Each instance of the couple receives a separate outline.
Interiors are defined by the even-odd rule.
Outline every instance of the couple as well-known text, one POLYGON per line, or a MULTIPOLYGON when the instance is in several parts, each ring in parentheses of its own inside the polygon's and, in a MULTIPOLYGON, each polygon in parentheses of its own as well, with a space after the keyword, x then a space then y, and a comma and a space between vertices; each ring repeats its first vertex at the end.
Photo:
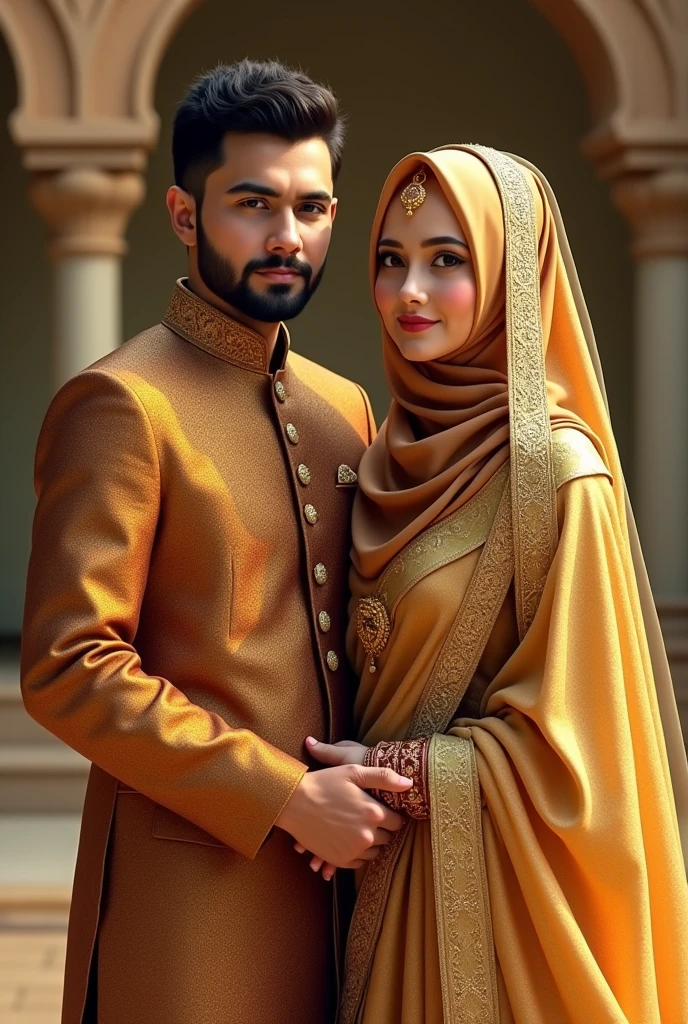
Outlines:
POLYGON ((189 253, 189 278, 178 283, 163 321, 77 376, 54 398, 39 440, 36 465, 37 502, 23 639, 22 689, 30 714, 93 762, 84 812, 70 923, 63 1024, 292 1024, 380 1024, 680 1023, 688 1020, 688 911, 678 823, 688 804, 686 764, 667 665, 607 412, 595 344, 556 202, 544 177, 526 161, 478 146, 450 146, 406 157, 389 173, 373 224, 370 268, 393 404, 377 438, 368 400, 360 388, 292 352, 284 324, 304 309, 322 274, 336 211, 334 190, 344 133, 333 94, 288 68, 245 61, 202 76, 179 105, 172 136, 176 184, 166 196, 173 228, 189 253), (347 891, 353 872, 356 868, 353 916, 347 891))

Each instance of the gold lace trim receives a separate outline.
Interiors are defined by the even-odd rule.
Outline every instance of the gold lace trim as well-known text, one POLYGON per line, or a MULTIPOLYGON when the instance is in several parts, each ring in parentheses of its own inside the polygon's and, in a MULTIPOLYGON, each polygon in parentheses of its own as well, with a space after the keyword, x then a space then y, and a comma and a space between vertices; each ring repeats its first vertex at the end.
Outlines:
POLYGON ((457 511, 426 530, 401 550, 383 573, 375 592, 385 603, 391 616, 398 601, 420 580, 435 570, 460 558, 484 544, 491 530, 508 474, 508 466, 503 466, 479 492, 457 511))
MULTIPOLYGON (((494 524, 452 628, 445 642, 419 704, 407 737, 430 736, 447 728, 474 673, 507 593, 513 574, 513 541, 510 485, 506 483, 494 524)), ((394 868, 408 833, 407 823, 372 862, 366 872, 355 907, 350 930, 346 955, 346 970, 342 998, 340 1024, 355 1024, 367 983, 394 868)))
POLYGON ((187 340, 208 352, 226 360, 254 370, 268 372, 267 346, 265 340, 258 334, 224 314, 198 297, 178 281, 162 322, 187 340))
POLYGON ((599 475, 605 475, 611 480, 612 476, 590 438, 575 428, 563 428, 553 432, 552 443, 552 451, 556 484, 557 489, 573 479, 584 476, 599 475))
POLYGON ((505 223, 506 329, 509 399, 516 607, 520 639, 524 636, 535 616, 558 539, 556 496, 551 447, 551 429, 547 397, 544 348, 541 317, 537 222, 533 196, 523 169, 509 156, 487 147, 477 145, 464 147, 481 158, 491 171, 500 193, 505 223))
POLYGON ((410 737, 428 736, 446 731, 475 672, 509 588, 514 568, 510 484, 507 482, 498 508, 493 529, 481 555, 457 616, 448 634, 436 663, 417 706, 409 732, 410 737))
POLYGON ((499 1017, 495 959, 492 935, 489 896, 483 851, 480 788, 472 739, 436 735, 431 738, 428 763, 429 787, 433 795, 431 803, 431 835, 433 852, 435 899, 438 927, 439 955, 445 1024, 497 1024, 499 1017))

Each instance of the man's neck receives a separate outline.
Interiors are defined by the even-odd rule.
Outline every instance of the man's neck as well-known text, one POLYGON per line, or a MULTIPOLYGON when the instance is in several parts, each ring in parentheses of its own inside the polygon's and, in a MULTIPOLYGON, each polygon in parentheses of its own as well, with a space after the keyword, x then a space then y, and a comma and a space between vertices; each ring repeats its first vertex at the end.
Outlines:
POLYGON ((188 278, 188 285, 191 291, 204 301, 238 322, 243 324, 263 337, 267 343, 268 349, 268 363, 272 357, 279 333, 280 324, 254 320, 224 301, 207 287, 198 274, 189 269, 188 278))

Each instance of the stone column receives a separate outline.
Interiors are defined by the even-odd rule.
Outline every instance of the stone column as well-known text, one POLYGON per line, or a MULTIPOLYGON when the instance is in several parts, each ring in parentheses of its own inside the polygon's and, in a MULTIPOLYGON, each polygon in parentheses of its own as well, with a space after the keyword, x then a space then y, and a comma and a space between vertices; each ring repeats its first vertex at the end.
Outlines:
POLYGON ((51 234, 48 251, 54 265, 54 291, 53 306, 54 326, 53 375, 56 388, 80 370, 118 346, 121 341, 121 259, 126 250, 125 233, 130 216, 145 196, 142 176, 132 171, 116 172, 90 167, 73 167, 53 173, 40 173, 35 175, 29 189, 30 199, 49 227, 51 234))
POLYGON ((636 262, 635 311, 635 473, 634 504, 648 569, 656 596, 661 600, 688 597, 688 170, 676 167, 651 173, 623 176, 613 187, 614 200, 630 222, 633 232, 632 253, 636 262))

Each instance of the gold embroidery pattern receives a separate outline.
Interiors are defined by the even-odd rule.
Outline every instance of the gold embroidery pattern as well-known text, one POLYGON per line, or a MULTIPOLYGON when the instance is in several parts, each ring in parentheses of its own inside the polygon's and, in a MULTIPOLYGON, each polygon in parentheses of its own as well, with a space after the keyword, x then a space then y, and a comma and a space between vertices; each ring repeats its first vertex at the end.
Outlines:
POLYGON ((495 1024, 498 1020, 498 996, 496 986, 496 971, 482 837, 480 788, 472 739, 434 735, 431 741, 429 756, 429 783, 433 796, 431 811, 431 835, 434 862, 441 869, 433 871, 445 1024, 495 1024))
POLYGON ((513 574, 513 531, 512 527, 510 487, 508 482, 502 496, 493 529, 483 550, 458 614, 447 637, 416 709, 409 733, 413 737, 426 736, 446 730, 474 674, 507 593, 513 574))
POLYGON ((178 284, 162 322, 187 340, 213 354, 232 362, 254 369, 267 372, 267 351, 265 341, 258 334, 215 309, 178 284))
POLYGON ((611 474, 602 459, 590 438, 575 428, 563 428, 553 432, 552 447, 555 477, 557 489, 571 480, 584 476, 599 475, 605 475, 611 480, 611 474))
MULTIPOLYGON (((467 504, 448 517, 428 529, 402 549, 383 573, 372 597, 362 598, 359 603, 357 632, 361 644, 367 655, 373 659, 384 650, 389 637, 395 606, 408 591, 425 576, 476 549, 485 542, 492 528, 500 499, 509 474, 508 466, 504 466, 467 504)), ((374 671, 374 660, 370 669, 374 671)))
MULTIPOLYGON (((513 575, 513 535, 510 485, 505 486, 493 526, 454 624, 441 650, 437 663, 419 703, 407 738, 430 736, 446 729, 474 673, 505 597, 513 575)), ((346 970, 342 997, 340 1024, 355 1024, 365 990, 394 869, 410 827, 410 822, 398 831, 368 868, 354 909, 346 953, 346 970)), ((451 912, 462 915, 460 900, 451 912)))
POLYGON ((541 317, 537 225, 533 196, 523 169, 507 155, 484 146, 466 146, 488 164, 499 190, 504 213, 506 285, 506 328, 509 394, 516 599, 519 633, 522 640, 535 615, 558 540, 556 501, 551 446, 551 431, 546 388, 545 359, 541 317))

